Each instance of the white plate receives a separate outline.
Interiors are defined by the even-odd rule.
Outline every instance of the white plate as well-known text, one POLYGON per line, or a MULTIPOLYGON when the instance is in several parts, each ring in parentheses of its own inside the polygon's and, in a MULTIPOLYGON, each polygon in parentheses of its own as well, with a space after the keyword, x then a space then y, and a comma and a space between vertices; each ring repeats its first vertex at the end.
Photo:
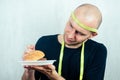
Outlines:
POLYGON ((20 61, 22 65, 47 65, 52 64, 57 60, 43 60, 39 61, 20 61))

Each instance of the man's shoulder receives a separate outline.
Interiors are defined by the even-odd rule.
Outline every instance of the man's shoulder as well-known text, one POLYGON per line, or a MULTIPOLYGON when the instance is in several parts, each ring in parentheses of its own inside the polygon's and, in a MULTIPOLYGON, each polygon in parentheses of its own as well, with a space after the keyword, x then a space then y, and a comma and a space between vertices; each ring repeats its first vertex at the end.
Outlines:
POLYGON ((87 51, 92 53, 92 55, 97 53, 97 55, 101 54, 100 55, 104 54, 102 55, 107 55, 107 50, 106 46, 102 43, 98 42, 94 40, 91 40, 91 39, 87 41, 85 45, 87 45, 85 47, 87 51))
POLYGON ((95 41, 96 40, 89 39, 86 43, 86 45, 93 47, 98 47, 101 48, 99 47, 106 48, 106 47, 103 43, 95 41))
POLYGON ((55 35, 45 35, 40 37, 39 40, 42 40, 40 39, 45 40, 57 38, 58 34, 53 34, 55 35))
POLYGON ((58 34, 54 34, 56 35, 45 35, 40 37, 37 41, 37 43, 50 43, 54 41, 57 41, 57 38, 58 34))
POLYGON ((86 43, 89 44, 93 44, 98 45, 103 44, 103 43, 95 41, 96 40, 89 39, 89 41, 88 39, 86 43))

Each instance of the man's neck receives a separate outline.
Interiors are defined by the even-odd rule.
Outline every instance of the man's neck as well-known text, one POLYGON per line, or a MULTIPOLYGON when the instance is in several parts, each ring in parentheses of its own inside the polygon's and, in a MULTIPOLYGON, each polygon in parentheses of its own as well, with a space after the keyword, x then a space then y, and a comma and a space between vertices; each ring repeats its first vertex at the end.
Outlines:
POLYGON ((78 48, 83 44, 72 45, 68 45, 66 44, 64 45, 68 48, 75 48, 73 49, 78 48))
MULTIPOLYGON (((65 47, 70 48, 79 48, 82 44, 73 45, 69 45, 65 44, 65 47)), ((61 45, 63 40, 63 35, 61 34, 59 35, 58 36, 58 41, 61 45)))

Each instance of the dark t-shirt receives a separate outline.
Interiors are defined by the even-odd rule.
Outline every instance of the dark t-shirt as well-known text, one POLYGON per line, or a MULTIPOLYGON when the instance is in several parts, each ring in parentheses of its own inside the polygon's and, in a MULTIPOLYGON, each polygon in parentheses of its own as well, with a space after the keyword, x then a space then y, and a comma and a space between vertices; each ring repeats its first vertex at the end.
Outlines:
MULTIPOLYGON (((102 44, 89 39, 85 44, 84 59, 84 73, 83 80, 103 80, 104 76, 104 74, 106 62, 107 51, 105 46, 102 44)), ((80 70, 80 61, 81 47, 73 49, 74 48, 69 48, 65 47, 64 49, 64 53, 62 65, 62 76, 67 80, 79 80, 80 70)), ((49 36, 44 36, 39 39, 36 44, 36 50, 40 50, 44 52, 45 53, 45 57, 49 60, 56 60, 56 62, 54 64, 56 68, 56 71, 58 71, 59 57, 60 53, 61 45, 58 41, 57 37, 59 36, 57 35, 51 35, 49 36)), ((37 71, 35 71, 35 80, 39 80, 40 76, 41 78, 41 80, 49 80, 45 75, 37 71)))

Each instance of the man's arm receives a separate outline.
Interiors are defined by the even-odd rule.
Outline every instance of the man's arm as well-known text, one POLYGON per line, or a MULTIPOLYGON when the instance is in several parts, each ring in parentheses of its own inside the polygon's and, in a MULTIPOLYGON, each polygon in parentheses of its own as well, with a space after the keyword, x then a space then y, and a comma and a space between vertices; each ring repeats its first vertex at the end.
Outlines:
POLYGON ((26 69, 25 70, 23 74, 22 79, 23 80, 35 80, 34 73, 35 71, 34 70, 26 69))
POLYGON ((59 75, 55 69, 55 66, 51 64, 52 65, 48 65, 38 66, 27 66, 30 68, 38 71, 42 73, 47 76, 50 80, 66 80, 61 76, 59 75))
POLYGON ((106 47, 103 45, 101 45, 96 48, 96 52, 93 53, 95 54, 92 54, 89 61, 90 61, 89 64, 88 64, 84 74, 85 74, 84 77, 85 78, 88 80, 104 80, 105 67, 106 65, 107 51, 106 47))
MULTIPOLYGON (((22 76, 22 80, 35 80, 34 73, 36 72, 34 70, 27 68, 29 66, 24 66, 25 69, 23 75, 22 76)), ((31 45, 27 46, 27 47, 26 51, 25 51, 23 56, 30 52, 31 51, 35 50, 35 46, 34 45, 31 45)), ((23 60, 24 60, 24 59, 23 58, 23 60)))

